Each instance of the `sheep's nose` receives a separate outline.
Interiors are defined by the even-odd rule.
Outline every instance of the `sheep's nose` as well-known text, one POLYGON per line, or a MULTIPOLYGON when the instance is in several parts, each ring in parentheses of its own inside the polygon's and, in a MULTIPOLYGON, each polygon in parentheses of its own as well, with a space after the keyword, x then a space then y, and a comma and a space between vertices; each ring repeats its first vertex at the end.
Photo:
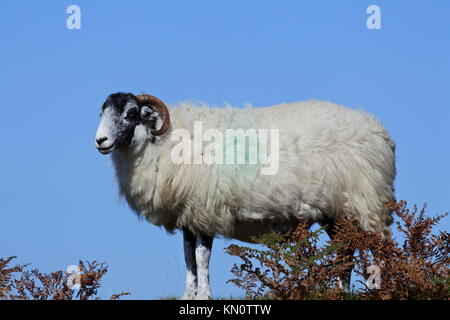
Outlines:
POLYGON ((104 137, 96 139, 96 141, 99 147, 100 146, 101 146, 104 141, 108 140, 108 139, 107 137, 104 137))

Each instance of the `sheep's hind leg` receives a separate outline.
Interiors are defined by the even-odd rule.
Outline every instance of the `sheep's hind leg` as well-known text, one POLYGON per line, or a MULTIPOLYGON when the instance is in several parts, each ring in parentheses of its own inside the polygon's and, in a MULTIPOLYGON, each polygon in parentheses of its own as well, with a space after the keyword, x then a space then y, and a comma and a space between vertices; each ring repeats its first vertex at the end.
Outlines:
MULTIPOLYGON (((341 290, 346 293, 350 293, 351 275, 353 268, 353 264, 343 270, 343 272, 339 275, 338 280, 338 284, 341 290)), ((350 247, 344 247, 338 251, 337 256, 337 261, 343 261, 344 263, 351 262, 354 257, 355 249, 350 247)), ((329 222, 325 225, 325 229, 331 240, 333 240, 335 236, 336 232, 334 228, 335 226, 333 222, 329 222)))
POLYGON ((186 268, 186 288, 181 300, 192 300, 196 298, 197 294, 197 288, 198 284, 197 279, 197 268, 195 252, 196 242, 196 236, 186 229, 183 233, 184 249, 186 268))
POLYGON ((212 298, 209 280, 209 264, 211 253, 213 238, 208 236, 199 234, 196 239, 196 244, 195 255, 197 268, 198 282, 198 287, 196 299, 199 300, 207 300, 212 298))

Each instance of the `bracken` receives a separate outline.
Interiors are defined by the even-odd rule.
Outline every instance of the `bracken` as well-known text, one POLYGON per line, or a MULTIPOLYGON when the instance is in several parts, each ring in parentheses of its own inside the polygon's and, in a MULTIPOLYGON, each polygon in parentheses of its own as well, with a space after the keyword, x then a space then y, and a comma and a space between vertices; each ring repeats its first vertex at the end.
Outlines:
MULTIPOLYGON (((101 280, 107 271, 108 267, 103 263, 95 262, 87 262, 79 261, 79 281, 80 287, 77 291, 72 289, 67 285, 70 275, 62 271, 58 271, 48 274, 42 273, 35 269, 31 270, 27 270, 28 265, 19 265, 8 267, 15 258, 14 256, 4 259, 0 257, 0 300, 10 299, 17 300, 81 300, 100 299, 97 294, 101 284, 101 280)), ((115 300, 131 293, 125 292, 114 294, 109 298, 115 300)))
POLYGON ((361 230, 355 220, 345 219, 339 222, 336 227, 336 237, 320 247, 319 236, 324 230, 310 231, 306 223, 301 223, 291 235, 269 234, 256 240, 262 245, 262 249, 232 245, 227 248, 228 253, 241 259, 243 263, 233 266, 232 271, 235 277, 230 282, 245 290, 247 297, 253 299, 416 299, 449 299, 450 295, 449 266, 450 240, 448 231, 432 232, 434 228, 446 214, 430 217, 425 214, 426 205, 419 211, 416 205, 410 211, 405 201, 386 204, 398 217, 397 227, 404 238, 401 244, 393 239, 383 239, 378 233, 361 230), (338 276, 351 263, 362 287, 350 293, 342 292, 337 283, 338 276), (337 260, 339 248, 349 246, 356 248, 356 255, 352 261, 337 260), (367 273, 372 270, 379 272, 380 280, 378 284, 367 273))

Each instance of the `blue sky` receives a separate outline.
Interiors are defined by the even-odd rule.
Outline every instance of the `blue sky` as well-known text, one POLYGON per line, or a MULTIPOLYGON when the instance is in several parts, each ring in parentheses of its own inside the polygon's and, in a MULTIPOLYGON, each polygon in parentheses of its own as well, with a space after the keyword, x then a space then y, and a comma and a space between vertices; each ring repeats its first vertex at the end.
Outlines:
MULTIPOLYGON (((187 99, 221 105, 227 102, 241 107, 248 102, 258 106, 316 98, 364 109, 376 115, 386 126, 397 144, 397 165, 396 196, 413 204, 429 203, 430 212, 436 214, 449 211, 450 177, 449 125, 450 113, 450 1, 418 1, 331 1, 210 1, 202 0, 180 1, 28 1, 6 0, 0 2, 0 87, 2 123, 0 127, 0 211, 1 217, 0 256, 18 255, 21 263, 29 262, 43 271, 63 269, 81 259, 105 261, 110 267, 101 293, 105 298, 113 292, 131 291, 134 299, 145 299, 171 295, 180 296, 184 288, 184 265, 181 235, 169 236, 163 230, 138 220, 123 201, 119 201, 110 160, 98 153, 93 145, 100 106, 108 94, 118 91, 154 94, 170 104, 187 99), (66 29, 66 9, 71 3, 81 7, 81 30, 66 29), (366 8, 372 4, 380 5, 382 30, 368 30, 366 8)), ((235 261, 221 250, 232 241, 216 240, 211 265, 212 290, 215 297, 238 296, 243 293, 225 281, 231 277, 230 269, 235 261)), ((441 227, 450 230, 448 217, 441 227)))

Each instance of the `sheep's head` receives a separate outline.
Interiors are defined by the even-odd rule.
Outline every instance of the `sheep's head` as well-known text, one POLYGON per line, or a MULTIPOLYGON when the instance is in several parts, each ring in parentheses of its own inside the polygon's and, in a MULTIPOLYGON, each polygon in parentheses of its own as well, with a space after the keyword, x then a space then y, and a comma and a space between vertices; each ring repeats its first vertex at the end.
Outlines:
POLYGON ((109 95, 102 107, 100 115, 101 119, 96 135, 96 148, 103 154, 107 154, 118 148, 124 148, 152 137, 160 136, 166 132, 170 125, 170 119, 168 110, 164 103, 156 97, 144 94, 136 96, 130 93, 117 93, 109 95))

